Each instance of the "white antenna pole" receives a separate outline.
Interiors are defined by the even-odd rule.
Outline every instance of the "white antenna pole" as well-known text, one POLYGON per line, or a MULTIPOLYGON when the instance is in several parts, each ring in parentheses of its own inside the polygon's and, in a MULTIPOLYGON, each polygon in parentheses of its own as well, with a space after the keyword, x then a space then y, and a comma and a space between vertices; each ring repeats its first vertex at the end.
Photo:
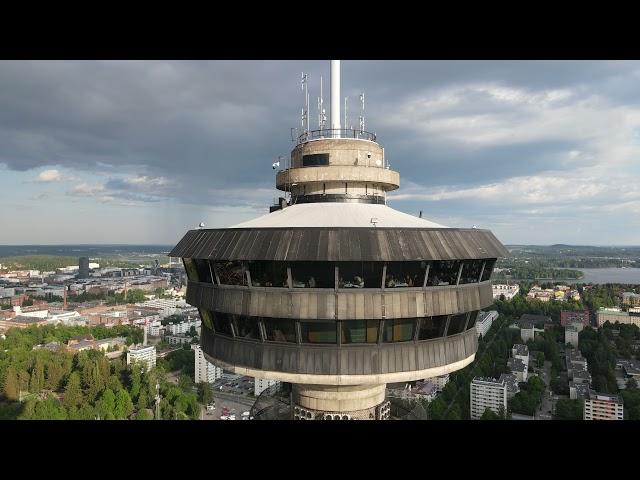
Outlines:
POLYGON ((344 106, 344 126, 346 130, 348 128, 347 113, 347 101, 348 97, 345 97, 344 106))
POLYGON ((360 126, 360 130, 362 134, 364 132, 365 124, 365 119, 364 115, 365 107, 365 96, 364 91, 360 96, 361 105, 360 126))
POLYGON ((340 136, 340 83, 340 60, 331 60, 331 128, 335 137, 339 138, 340 136))

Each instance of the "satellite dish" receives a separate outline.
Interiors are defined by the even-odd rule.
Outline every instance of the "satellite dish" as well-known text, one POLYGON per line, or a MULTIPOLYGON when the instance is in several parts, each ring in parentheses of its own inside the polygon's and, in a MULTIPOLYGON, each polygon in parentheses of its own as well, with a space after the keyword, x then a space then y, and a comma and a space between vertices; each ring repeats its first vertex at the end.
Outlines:
POLYGON ((204 228, 205 226, 204 222, 200 222, 199 227, 200 228, 204 228))
POLYGON ((380 159, 377 159, 376 161, 376 165, 379 166, 381 166, 382 163, 380 159))

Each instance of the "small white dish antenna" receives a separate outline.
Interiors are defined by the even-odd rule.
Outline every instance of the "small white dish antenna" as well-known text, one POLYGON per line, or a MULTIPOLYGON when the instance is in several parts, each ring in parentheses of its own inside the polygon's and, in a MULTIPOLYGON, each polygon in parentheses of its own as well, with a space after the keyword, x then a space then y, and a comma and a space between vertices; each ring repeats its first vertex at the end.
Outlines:
POLYGON ((200 228, 204 228, 205 226, 204 222, 200 222, 199 227, 200 228))

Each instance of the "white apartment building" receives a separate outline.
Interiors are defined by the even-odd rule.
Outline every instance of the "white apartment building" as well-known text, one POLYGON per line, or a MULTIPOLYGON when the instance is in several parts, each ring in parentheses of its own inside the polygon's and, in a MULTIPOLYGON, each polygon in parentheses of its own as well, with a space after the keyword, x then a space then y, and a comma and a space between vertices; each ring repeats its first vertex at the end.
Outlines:
POLYGON ((188 305, 184 299, 154 299, 152 300, 148 300, 144 302, 138 303, 137 305, 145 307, 149 307, 158 308, 161 310, 160 313, 161 319, 176 313, 178 309, 186 308, 188 305))
POLYGON ((576 324, 572 324, 565 327, 565 344, 569 343, 570 344, 577 348, 579 347, 579 332, 578 328, 576 324))
POLYGON ((494 413, 498 414, 501 406, 506 413, 507 405, 507 388, 504 379, 499 380, 488 378, 475 377, 471 383, 470 387, 470 399, 471 419, 480 419, 487 408, 491 409, 494 413))
POLYGON ((155 320, 155 321, 147 323, 146 325, 147 333, 149 336, 160 336, 162 331, 163 327, 160 320, 155 320))
POLYGON ((195 353, 195 383, 213 383, 218 379, 222 377, 223 369, 214 365, 208 361, 206 359, 200 345, 192 343, 191 348, 195 353))
POLYGON ((614 395, 597 393, 591 390, 585 399, 584 408, 584 420, 623 420, 623 403, 621 397, 614 395))
POLYGON ((493 322, 498 318, 498 311, 480 311, 478 315, 475 327, 478 337, 482 336, 484 337, 491 327, 493 322))
POLYGON ((618 308, 601 308, 596 312, 597 326, 600 327, 607 321, 614 323, 618 322, 622 324, 633 324, 640 327, 640 308, 629 308, 629 310, 625 312, 618 308))
POLYGON ((503 294, 506 300, 510 300, 518 294, 520 289, 519 285, 511 285, 497 284, 493 284, 492 287, 493 298, 497 300, 503 294))
POLYGON ((254 380, 254 395, 257 397, 265 390, 271 386, 281 383, 278 381, 266 379, 256 378, 254 380))
POLYGON ((140 345, 135 347, 130 347, 127 353, 127 365, 138 362, 144 364, 147 371, 156 366, 156 346, 144 346, 140 345))
POLYGON ((201 325, 201 320, 197 319, 185 321, 182 322, 166 325, 165 330, 172 335, 179 335, 189 333, 191 327, 199 328, 201 325))

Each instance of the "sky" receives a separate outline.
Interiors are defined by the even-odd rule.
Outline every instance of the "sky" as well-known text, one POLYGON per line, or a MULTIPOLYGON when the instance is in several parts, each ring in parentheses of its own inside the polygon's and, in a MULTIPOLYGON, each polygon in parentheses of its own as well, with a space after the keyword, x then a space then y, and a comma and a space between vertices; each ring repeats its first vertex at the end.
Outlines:
MULTIPOLYGON (((329 115, 329 61, 0 61, 0 244, 173 244, 202 221, 208 228, 227 227, 264 214, 281 192, 275 189, 274 160, 291 152, 291 128, 299 126, 303 95, 299 81, 303 71, 309 74, 312 128, 316 127, 320 77, 324 79, 324 101, 329 115)), ((400 171, 401 187, 388 195, 388 206, 451 227, 489 228, 504 244, 640 245, 640 61, 342 61, 342 95, 348 97, 348 123, 358 126, 358 94, 365 92, 366 130, 375 131, 392 169, 400 171)))

